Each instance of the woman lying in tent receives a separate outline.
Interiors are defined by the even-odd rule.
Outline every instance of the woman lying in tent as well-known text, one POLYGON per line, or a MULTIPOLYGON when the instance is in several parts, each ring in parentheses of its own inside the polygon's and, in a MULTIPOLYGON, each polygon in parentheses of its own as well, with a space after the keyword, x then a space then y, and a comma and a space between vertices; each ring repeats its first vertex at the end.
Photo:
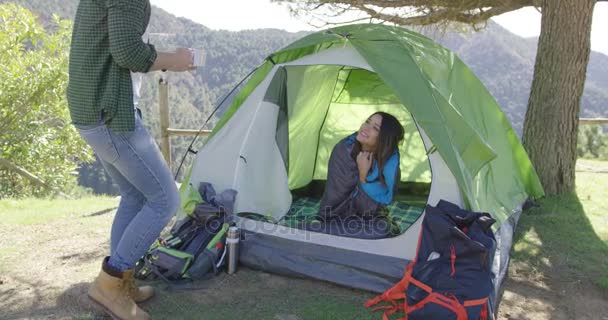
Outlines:
POLYGON ((400 179, 399 157, 398 146, 404 135, 404 129, 395 117, 383 112, 376 112, 367 119, 361 126, 359 131, 341 140, 334 148, 331 154, 328 166, 328 174, 324 194, 321 201, 318 218, 322 222, 308 223, 304 226, 307 230, 328 233, 335 235, 357 238, 372 239, 389 237, 391 232, 390 224, 386 216, 385 206, 392 202, 397 183, 400 179))

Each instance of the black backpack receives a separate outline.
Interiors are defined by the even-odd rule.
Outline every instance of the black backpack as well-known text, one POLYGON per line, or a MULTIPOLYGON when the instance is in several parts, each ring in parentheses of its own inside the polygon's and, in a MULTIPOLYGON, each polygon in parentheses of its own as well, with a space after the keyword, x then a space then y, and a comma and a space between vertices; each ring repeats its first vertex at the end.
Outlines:
POLYGON ((371 307, 382 301, 390 302, 391 305, 378 307, 373 310, 384 310, 384 318, 398 311, 403 311, 405 317, 401 319, 414 320, 422 319, 429 320, 438 319, 445 320, 489 320, 491 304, 489 300, 494 288, 492 266, 496 245, 496 241, 491 227, 496 221, 488 214, 463 210, 454 204, 441 200, 436 207, 427 205, 420 235, 415 259, 407 265, 403 279, 381 295, 366 302, 365 307, 371 307))
POLYGON ((225 221, 225 213, 221 209, 213 212, 197 212, 176 223, 168 237, 158 239, 138 262, 135 268, 135 277, 142 280, 153 280, 160 278, 171 284, 178 284, 191 281, 210 278, 217 274, 219 270, 224 264, 226 232, 229 226, 225 221))

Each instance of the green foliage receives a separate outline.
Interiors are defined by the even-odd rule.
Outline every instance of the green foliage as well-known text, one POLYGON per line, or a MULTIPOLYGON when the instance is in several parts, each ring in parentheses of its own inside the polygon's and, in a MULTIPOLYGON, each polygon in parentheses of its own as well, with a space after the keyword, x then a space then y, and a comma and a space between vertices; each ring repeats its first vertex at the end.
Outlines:
MULTIPOLYGON (((68 76, 67 71, 69 41, 71 22, 54 18, 54 32, 47 32, 30 12, 13 4, 0 4, 0 64, 4 68, 0 74, 0 156, 32 173, 51 185, 59 189, 64 189, 76 180, 71 174, 76 168, 76 160, 87 161, 91 159, 89 152, 70 122, 65 96, 65 90, 68 76)), ((4 168, 0 168, 0 198, 10 196, 44 195, 50 191, 33 185, 22 177, 4 168)))
POLYGON ((587 126, 579 126, 577 149, 578 157, 580 158, 608 160, 608 134, 603 133, 602 127, 598 125, 594 126, 585 125, 587 126))

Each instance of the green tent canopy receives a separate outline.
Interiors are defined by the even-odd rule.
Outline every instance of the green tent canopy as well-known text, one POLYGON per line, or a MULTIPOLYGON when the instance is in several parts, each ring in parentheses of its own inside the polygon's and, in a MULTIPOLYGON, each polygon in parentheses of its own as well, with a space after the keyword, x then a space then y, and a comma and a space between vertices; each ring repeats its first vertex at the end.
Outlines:
MULTIPOLYGON (((495 232, 512 234, 512 227, 524 201, 544 195, 542 187, 527 155, 511 125, 492 96, 480 81, 456 55, 426 37, 403 28, 371 24, 358 24, 338 27, 311 34, 270 55, 239 90, 203 148, 199 151, 186 181, 182 186, 183 204, 191 204, 200 183, 209 182, 219 191, 232 188, 238 192, 235 207, 235 213, 253 213, 269 218, 265 221, 241 217, 236 220, 245 234, 253 235, 252 240, 243 242, 242 262, 252 266, 284 273, 302 274, 347 285, 381 291, 401 276, 404 263, 414 257, 421 220, 415 220, 399 236, 377 240, 351 239, 296 229, 278 223, 288 215, 296 202, 293 191, 326 179, 328 159, 333 146, 344 137, 358 130, 361 123, 374 112, 382 111, 395 115, 405 128, 405 139, 400 146, 402 183, 429 184, 428 196, 420 207, 421 214, 425 203, 435 205, 442 198, 468 209, 490 213, 497 221, 495 232)), ((181 214, 188 214, 186 205, 181 214)))

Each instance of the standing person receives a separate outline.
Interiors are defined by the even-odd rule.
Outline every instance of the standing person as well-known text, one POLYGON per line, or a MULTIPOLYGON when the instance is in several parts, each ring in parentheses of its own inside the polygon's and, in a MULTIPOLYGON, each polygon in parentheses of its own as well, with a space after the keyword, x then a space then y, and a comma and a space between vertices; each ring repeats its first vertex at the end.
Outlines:
POLYGON ((138 96, 136 79, 132 79, 131 73, 143 73, 158 70, 184 71, 193 69, 191 50, 182 47, 171 53, 157 52, 153 46, 143 42, 142 37, 147 27, 151 11, 149 0, 80 0, 74 23, 69 63, 68 103, 72 121, 83 139, 92 147, 105 169, 120 189, 121 200, 113 222, 110 238, 110 255, 103 260, 101 271, 88 291, 88 296, 114 318, 123 319, 149 319, 149 315, 135 304, 151 297, 154 293, 151 287, 136 287, 133 278, 133 269, 137 260, 142 257, 178 208, 180 199, 174 179, 155 142, 142 124, 141 113, 135 106, 134 98, 138 96))

